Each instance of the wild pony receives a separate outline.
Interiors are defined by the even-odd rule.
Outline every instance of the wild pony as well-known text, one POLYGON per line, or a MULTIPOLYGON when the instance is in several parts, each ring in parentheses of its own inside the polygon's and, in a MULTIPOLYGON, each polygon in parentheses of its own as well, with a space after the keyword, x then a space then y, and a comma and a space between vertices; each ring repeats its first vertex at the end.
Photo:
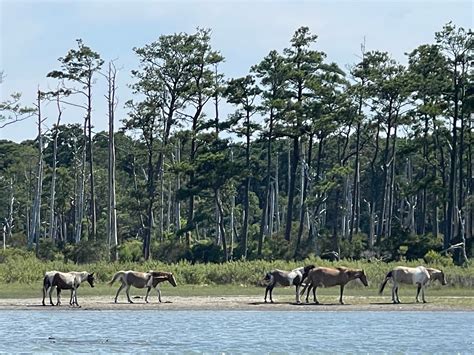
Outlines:
MULTIPOLYGON (((45 306, 45 299, 46 295, 51 288, 53 287, 52 284, 54 276, 58 271, 54 270, 53 271, 49 271, 45 272, 43 280, 43 290, 42 288, 43 294, 42 305, 45 306)), ((49 292, 50 304, 54 306, 54 304, 51 298, 51 292, 49 292)))
POLYGON ((86 271, 81 272, 56 272, 53 277, 51 282, 51 286, 49 292, 50 303, 53 304, 51 298, 51 293, 55 285, 57 289, 57 306, 61 305, 61 301, 60 296, 61 290, 66 289, 71 290, 70 302, 68 303, 72 306, 76 305, 76 306, 80 307, 77 300, 77 290, 83 281, 87 281, 91 287, 94 287, 94 273, 90 273, 86 271))
POLYGON ((267 303, 267 297, 268 291, 270 294, 270 302, 273 303, 272 294, 273 289, 277 283, 283 286, 296 286, 296 302, 300 304, 300 295, 299 291, 301 286, 303 282, 306 278, 309 271, 316 267, 313 265, 307 265, 309 266, 301 267, 297 268, 291 271, 285 271, 277 269, 271 271, 267 273, 264 279, 265 281, 269 282, 265 292, 265 303, 267 303))
POLYGON ((119 294, 123 288, 126 288, 126 293, 129 304, 134 302, 130 299, 129 290, 131 286, 138 288, 147 288, 145 302, 148 303, 148 298, 151 288, 155 288, 158 293, 159 302, 161 302, 161 292, 158 284, 167 281, 173 286, 177 286, 176 280, 173 274, 169 272, 162 272, 150 270, 149 272, 139 272, 130 270, 128 271, 119 271, 115 273, 112 279, 108 284, 111 285, 118 279, 121 281, 121 285, 117 291, 114 302, 117 303, 117 299, 119 294))
POLYGON ((444 272, 440 270, 431 268, 427 268, 423 266, 413 267, 398 266, 388 272, 380 287, 379 293, 382 294, 383 291, 387 282, 391 279, 393 283, 392 290, 392 303, 401 303, 398 294, 399 284, 401 283, 417 285, 416 302, 419 302, 419 295, 421 290, 423 304, 426 303, 425 296, 425 285, 431 280, 438 280, 443 285, 447 284, 445 277, 444 272))
POLYGON ((344 304, 343 299, 344 286, 350 281, 356 279, 360 279, 364 286, 368 286, 368 282, 364 270, 358 269, 352 269, 344 267, 333 268, 319 267, 310 271, 308 275, 306 285, 300 294, 304 294, 307 288, 306 303, 308 303, 309 294, 311 289, 313 290, 313 296, 315 304, 319 304, 316 295, 316 291, 317 287, 330 287, 340 285, 340 296, 339 300, 340 304, 344 304))

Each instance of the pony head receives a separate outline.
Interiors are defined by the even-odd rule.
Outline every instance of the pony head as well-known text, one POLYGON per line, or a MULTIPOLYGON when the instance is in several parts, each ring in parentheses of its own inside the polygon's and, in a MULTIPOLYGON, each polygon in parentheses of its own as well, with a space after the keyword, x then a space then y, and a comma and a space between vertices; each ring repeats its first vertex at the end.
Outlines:
POLYGON ((91 273, 87 275, 87 282, 91 285, 89 286, 94 287, 94 283, 95 279, 94 277, 94 273, 91 273))
POLYGON ((357 277, 359 278, 364 285, 365 286, 367 287, 368 286, 368 282, 367 278, 363 269, 361 270, 359 270, 356 276, 357 277))
POLYGON ((173 274, 171 273, 169 273, 168 280, 173 287, 176 287, 177 285, 176 279, 175 278, 173 274))
POLYGON ((311 265, 313 264, 305 266, 303 270, 302 281, 307 277, 309 272, 316 267, 314 266, 316 265, 311 265))
POLYGON ((434 278, 439 280, 440 281, 442 285, 447 285, 447 283, 444 272, 442 271, 438 272, 434 278))

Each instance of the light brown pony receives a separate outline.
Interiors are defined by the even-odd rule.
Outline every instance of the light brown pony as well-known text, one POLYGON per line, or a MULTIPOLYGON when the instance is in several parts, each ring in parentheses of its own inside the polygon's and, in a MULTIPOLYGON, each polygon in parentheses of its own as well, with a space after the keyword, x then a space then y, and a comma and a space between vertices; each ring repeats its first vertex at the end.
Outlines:
POLYGON ((130 299, 129 290, 132 285, 137 288, 147 288, 147 294, 146 292, 145 302, 148 303, 148 298, 151 288, 155 288, 158 293, 159 302, 161 302, 161 292, 158 286, 158 284, 167 281, 175 287, 177 286, 176 280, 171 272, 162 272, 150 270, 149 272, 139 272, 130 270, 128 271, 120 271, 115 274, 109 284, 112 285, 118 278, 122 282, 116 294, 114 302, 117 303, 117 299, 119 294, 123 288, 126 288, 126 293, 129 304, 134 302, 130 299))
POLYGON ((390 279, 393 281, 392 294, 392 303, 401 303, 398 295, 399 283, 412 284, 417 286, 417 291, 415 300, 418 304, 419 300, 419 295, 421 290, 423 304, 426 303, 425 296, 425 287, 430 280, 438 280, 443 285, 447 284, 443 271, 431 268, 427 268, 423 266, 413 267, 398 266, 388 272, 380 287, 379 293, 382 294, 383 291, 386 284, 390 279))
POLYGON ((343 299, 343 293, 345 285, 350 281, 356 279, 360 279, 364 286, 368 286, 368 282, 364 270, 356 269, 352 269, 344 267, 333 268, 319 267, 310 271, 307 278, 307 283, 301 293, 303 295, 307 288, 306 303, 308 303, 309 294, 311 289, 313 289, 313 296, 315 304, 319 304, 316 295, 316 291, 317 287, 330 287, 340 285, 340 296, 339 300, 340 304, 344 304, 343 299))

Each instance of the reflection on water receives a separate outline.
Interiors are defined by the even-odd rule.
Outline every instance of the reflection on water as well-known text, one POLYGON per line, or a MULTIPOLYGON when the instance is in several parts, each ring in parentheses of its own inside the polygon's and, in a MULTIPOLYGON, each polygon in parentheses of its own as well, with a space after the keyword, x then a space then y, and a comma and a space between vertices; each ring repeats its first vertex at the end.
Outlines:
POLYGON ((348 353, 398 352, 437 353, 471 353, 474 348, 474 312, 318 312, 252 311, 110 311, 49 312, 45 311, 0 311, 0 352, 84 352, 105 353, 118 352, 125 353, 149 352, 264 353, 348 353))

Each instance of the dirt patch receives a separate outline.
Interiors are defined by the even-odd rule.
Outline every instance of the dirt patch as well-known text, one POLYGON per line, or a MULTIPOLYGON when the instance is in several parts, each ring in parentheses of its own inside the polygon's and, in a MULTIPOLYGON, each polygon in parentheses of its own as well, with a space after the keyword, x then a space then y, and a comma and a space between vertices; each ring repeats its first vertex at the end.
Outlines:
MULTIPOLYGON (((228 310, 251 311, 308 311, 312 312, 319 311, 474 311, 474 307, 464 305, 459 305, 436 303, 406 303, 397 305, 381 302, 377 299, 364 298, 362 304, 359 298, 347 298, 345 306, 335 303, 327 303, 319 305, 311 304, 299 304, 288 302, 263 303, 261 297, 251 296, 193 297, 166 297, 161 304, 154 299, 147 305, 142 297, 133 298, 133 305, 122 301, 116 304, 112 301, 114 297, 102 296, 100 297, 83 297, 78 299, 81 306, 78 310, 172 310, 228 310)), ((62 306, 58 307, 46 306, 41 306, 41 299, 0 299, 0 310, 30 310, 55 311, 74 310, 67 304, 68 298, 64 297, 62 306)))

